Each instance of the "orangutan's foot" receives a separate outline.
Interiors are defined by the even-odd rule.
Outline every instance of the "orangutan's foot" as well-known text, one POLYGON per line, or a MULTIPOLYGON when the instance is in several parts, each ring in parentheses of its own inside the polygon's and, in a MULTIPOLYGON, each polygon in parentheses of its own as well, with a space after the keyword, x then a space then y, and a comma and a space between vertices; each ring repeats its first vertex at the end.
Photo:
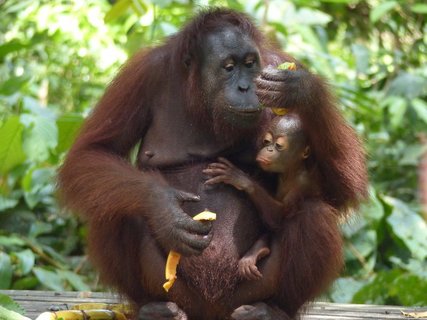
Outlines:
POLYGON ((181 310, 175 303, 171 302, 152 302, 142 306, 139 312, 137 320, 154 320, 152 319, 161 320, 188 320, 187 316, 184 311, 181 310))
POLYGON ((287 314, 282 310, 274 306, 271 306, 265 303, 261 302, 262 303, 256 303, 252 305, 243 305, 233 311, 232 315, 232 319, 237 320, 290 320, 287 314))

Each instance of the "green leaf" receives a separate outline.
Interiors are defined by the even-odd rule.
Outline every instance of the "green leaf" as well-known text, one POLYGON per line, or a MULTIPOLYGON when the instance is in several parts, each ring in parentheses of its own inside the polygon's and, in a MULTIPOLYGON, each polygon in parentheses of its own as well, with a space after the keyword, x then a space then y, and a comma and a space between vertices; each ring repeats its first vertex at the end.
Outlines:
POLYGON ((82 277, 75 273, 69 271, 63 270, 58 270, 58 274, 64 279, 68 281, 73 288, 74 289, 78 291, 90 291, 90 287, 86 284, 83 282, 82 277))
POLYGON ((147 6, 143 1, 139 0, 131 0, 131 6, 133 9, 137 14, 137 15, 141 16, 148 11, 148 7, 147 6))
POLYGON ((395 128, 396 128, 400 127, 403 119, 403 117, 407 109, 408 105, 406 100, 400 97, 393 97, 389 106, 390 120, 391 125, 395 128))
POLYGON ((427 152, 427 145, 413 144, 412 145, 408 145, 404 148, 403 152, 403 156, 400 160, 399 163, 402 165, 409 165, 416 166, 418 165, 421 158, 424 153, 427 152))
POLYGON ((29 159, 36 162, 41 162, 47 160, 49 157, 49 151, 57 147, 58 139, 58 130, 55 121, 51 120, 51 119, 39 116, 27 114, 21 114, 21 121, 27 124, 31 124, 24 132, 23 147, 26 154, 29 159))
POLYGON ((28 276, 17 279, 16 281, 14 281, 12 288, 14 290, 31 290, 37 287, 39 283, 39 280, 34 276, 28 276))
POLYGON ((370 53, 369 49, 365 46, 360 44, 353 44, 351 47, 353 53, 356 60, 356 68, 358 73, 366 74, 368 71, 369 67, 370 53))
POLYGON ((389 296, 390 284, 398 277, 403 273, 399 270, 392 270, 390 271, 381 271, 372 278, 369 284, 368 284, 363 287, 354 295, 352 303, 369 304, 385 304, 389 296))
POLYGON ((67 263, 66 259, 59 253, 53 248, 47 245, 41 245, 41 249, 54 259, 56 261, 57 265, 63 265, 65 269, 65 267, 67 263))
POLYGON ((0 60, 8 54, 12 52, 18 51, 22 49, 27 47, 28 45, 21 42, 20 40, 15 39, 1 45, 0 46, 0 60))
POLYGON ((0 174, 3 173, 4 174, 17 165, 22 163, 25 159, 25 155, 22 148, 22 141, 23 125, 19 122, 19 118, 16 116, 11 116, 3 125, 0 129, 0 174))
POLYGON ((384 208, 377 195, 374 189, 375 188, 370 187, 369 190, 369 200, 366 202, 362 203, 361 208, 360 206, 359 212, 369 221, 369 225, 373 226, 375 229, 380 220, 384 217, 384 208))
POLYGON ((59 291, 64 291, 65 289, 63 285, 62 278, 56 273, 42 268, 36 267, 32 270, 41 284, 52 290, 59 291))
MULTIPOLYGON (((348 2, 348 4, 357 2, 357 0, 321 0, 321 2, 326 3, 342 3, 347 4, 348 2)), ((308 1, 305 5, 312 4, 312 1, 308 1)))
POLYGON ((321 11, 308 8, 302 8, 298 10, 296 14, 296 18, 298 22, 307 25, 327 25, 332 19, 332 17, 324 12, 321 11))
POLYGON ((21 184, 24 191, 25 200, 28 205, 31 209, 35 207, 38 203, 50 203, 52 200, 52 195, 54 188, 54 181, 56 173, 54 168, 43 168, 35 169, 36 168, 29 170, 22 180, 21 184))
POLYGON ((415 12, 416 13, 423 14, 427 14, 427 4, 417 3, 419 4, 416 4, 412 6, 411 7, 411 11, 415 12))
POLYGON ((18 77, 12 77, 0 85, 0 94, 4 95, 9 96, 21 90, 22 87, 29 81, 29 77, 25 76, 20 76, 18 77))
POLYGON ((114 20, 123 15, 130 7, 132 3, 132 1, 130 0, 120 0, 116 2, 106 14, 104 18, 105 23, 109 23, 114 20))
POLYGON ((420 97, 426 93, 427 83, 427 79, 425 79, 421 76, 413 74, 406 72, 400 72, 396 78, 391 81, 388 91, 388 95, 392 95, 396 96, 405 97, 411 100, 420 97))
POLYGON ((35 256, 34 254, 31 250, 27 249, 13 254, 18 258, 19 264, 18 264, 21 274, 24 275, 28 274, 32 269, 34 267, 35 261, 35 256))
POLYGON ((25 241, 20 238, 16 236, 10 235, 6 236, 0 236, 0 246, 3 246, 8 248, 19 247, 25 246, 25 241))
POLYGON ((172 3, 174 1, 172 0, 157 0, 153 1, 155 4, 162 8, 166 7, 172 3))
POLYGON ((61 153, 66 151, 70 148, 74 141, 84 120, 83 116, 78 114, 67 114, 62 116, 57 119, 58 135, 58 145, 56 149, 57 153, 61 153))
POLYGON ((371 22, 375 23, 388 13, 390 11, 395 8, 398 4, 396 1, 389 1, 380 4, 371 10, 370 14, 370 18, 371 22))
POLYGON ((30 237, 35 238, 40 235, 52 232, 53 228, 52 224, 50 223, 46 223, 42 221, 38 221, 34 223, 31 226, 29 234, 30 237))
POLYGON ((400 305, 408 305, 415 306, 413 305, 424 306, 427 304, 427 281, 416 276, 411 274, 406 274, 394 280, 390 289, 390 296, 395 296, 399 300, 397 300, 400 305))
POLYGON ((8 198, 1 195, 0 196, 0 212, 4 211, 7 209, 13 208, 18 204, 18 200, 16 199, 8 198))
POLYGON ((344 278, 339 278, 335 281, 333 285, 333 289, 330 294, 332 301, 338 303, 351 303, 353 298, 354 294, 360 290, 368 282, 365 280, 357 280, 353 278, 348 277, 344 278))
POLYGON ((416 98, 411 101, 412 106, 416 112, 419 118, 425 122, 426 124, 427 122, 427 103, 423 100, 416 98))
POLYGON ((393 256, 389 258, 389 261, 396 265, 404 270, 406 270, 416 275, 421 278, 425 281, 427 281, 427 260, 422 261, 413 259, 409 259, 407 262, 403 262, 401 258, 395 257, 393 256))
POLYGON ((10 297, 4 294, 0 294, 0 306, 1 306, 9 310, 17 312, 23 314, 25 313, 25 310, 15 301, 10 297))
POLYGON ((346 260, 354 260, 359 258, 354 254, 354 249, 357 250, 357 253, 366 258, 373 252, 377 249, 377 236, 375 230, 367 230, 367 231, 359 233, 355 236, 351 238, 349 242, 351 243, 353 251, 349 249, 347 243, 345 246, 345 252, 346 260))
POLYGON ((0 289, 9 289, 11 285, 13 272, 10 256, 3 252, 0 252, 0 289))
POLYGON ((0 320, 32 320, 14 311, 9 310, 1 306, 0 307, 0 320))
POLYGON ((392 212, 387 219, 388 224, 390 225, 394 233, 406 246, 410 251, 414 258, 422 260, 427 257, 427 224, 422 217, 412 210, 404 203, 397 199, 389 197, 384 197, 385 202, 392 207, 392 212))

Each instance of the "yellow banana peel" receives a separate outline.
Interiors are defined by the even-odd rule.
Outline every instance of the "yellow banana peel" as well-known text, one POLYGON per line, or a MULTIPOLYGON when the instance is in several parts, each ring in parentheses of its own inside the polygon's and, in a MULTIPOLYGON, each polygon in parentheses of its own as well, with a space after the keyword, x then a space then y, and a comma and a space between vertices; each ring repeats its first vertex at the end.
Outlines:
POLYGON ((65 310, 54 312, 45 312, 39 315, 35 320, 60 320, 58 319, 67 320, 88 320, 86 319, 95 320, 126 320, 126 318, 121 312, 109 310, 99 310, 93 309, 91 310, 65 310))
POLYGON ((129 304, 119 303, 98 303, 92 302, 94 303, 84 303, 73 305, 70 310, 81 310, 85 311, 97 309, 95 310, 109 310, 126 314, 130 314, 132 312, 132 308, 129 304))
MULTIPOLYGON (((181 256, 180 254, 176 252, 171 250, 168 255, 166 264, 165 269, 165 277, 167 281, 163 285, 164 291, 168 292, 173 285, 176 279, 176 272, 181 256)), ((193 217, 194 220, 201 221, 211 221, 216 220, 216 213, 210 212, 207 209, 193 217)))

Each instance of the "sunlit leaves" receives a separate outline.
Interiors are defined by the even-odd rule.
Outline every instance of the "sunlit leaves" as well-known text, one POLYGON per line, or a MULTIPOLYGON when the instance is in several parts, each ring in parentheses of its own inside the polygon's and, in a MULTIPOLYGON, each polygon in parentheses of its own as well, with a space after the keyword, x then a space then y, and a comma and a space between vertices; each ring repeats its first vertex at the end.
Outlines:
POLYGON ((427 14, 427 4, 422 3, 418 3, 411 6, 411 10, 416 13, 423 14, 427 14))
POLYGON ((108 23, 114 20, 123 15, 126 11, 130 9, 132 2, 132 0, 120 0, 116 2, 115 2, 113 6, 111 8, 106 14, 104 18, 105 22, 108 23))
POLYGON ((22 135, 24 127, 20 122, 19 117, 15 116, 9 118, 0 128, 0 173, 6 173, 15 166, 21 163, 25 160, 25 155, 23 150, 22 141, 22 135))
POLYGON ((61 153, 67 151, 71 146, 82 124, 84 119, 82 115, 73 113, 74 114, 65 114, 61 116, 57 119, 56 124, 58 128, 58 139, 57 152, 61 153))
POLYGON ((414 258, 421 260, 427 258, 427 224, 420 215, 415 212, 407 205, 400 200, 388 197, 383 198, 388 204, 392 206, 392 212, 386 220, 391 227, 395 236, 399 238, 409 250, 414 258))
POLYGON ((416 276, 405 273, 400 270, 394 269, 390 270, 380 271, 375 277, 371 277, 371 282, 358 291, 353 298, 353 302, 358 303, 381 304, 417 305, 425 305, 425 292, 427 292, 427 282, 416 276))
POLYGON ((381 19, 383 17, 389 12, 395 8, 398 4, 398 2, 396 1, 388 1, 386 2, 380 3, 376 6, 374 6, 374 7, 370 13, 370 20, 374 23, 381 19))

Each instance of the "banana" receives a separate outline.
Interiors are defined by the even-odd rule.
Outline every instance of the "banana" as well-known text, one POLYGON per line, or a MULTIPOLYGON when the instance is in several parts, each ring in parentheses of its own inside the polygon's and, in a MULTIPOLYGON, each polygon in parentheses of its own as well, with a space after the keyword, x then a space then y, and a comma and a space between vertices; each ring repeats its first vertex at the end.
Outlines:
POLYGON ((176 270, 180 260, 181 256, 180 254, 176 252, 171 250, 168 255, 165 270, 165 277, 168 281, 163 284, 163 287, 166 292, 170 291, 169 290, 173 285, 177 277, 176 276, 176 270))
POLYGON ((202 221, 211 221, 216 220, 216 214, 205 209, 204 211, 200 213, 193 217, 193 220, 202 221))
MULTIPOLYGON (((180 254, 176 252, 171 250, 168 255, 166 264, 165 269, 165 277, 167 281, 163 285, 164 291, 168 292, 173 285, 176 279, 176 272, 181 256, 180 254)), ((211 221, 216 220, 216 214, 205 209, 204 211, 200 213, 193 217, 194 220, 201 221, 211 221)))
POLYGON ((291 62, 285 62, 281 64, 276 68, 279 70, 288 70, 295 71, 297 68, 295 63, 291 62))
POLYGON ((85 311, 81 310, 66 310, 54 312, 45 312, 39 315, 35 320, 88 320, 86 319, 95 320, 126 320, 126 317, 120 312, 109 310, 94 309, 85 311))
MULTIPOLYGON (((296 64, 292 62, 284 62, 277 67, 278 70, 289 70, 293 71, 297 70, 296 64)), ((275 107, 277 108, 271 108, 274 114, 279 115, 277 116, 282 116, 287 114, 288 110, 285 108, 275 107)))
POLYGON ((104 303, 80 303, 82 304, 77 304, 71 307, 71 310, 81 310, 86 311, 95 309, 102 310, 109 310, 119 312, 126 314, 128 314, 132 312, 132 308, 129 304, 119 303, 110 303, 112 304, 104 303))
POLYGON ((275 115, 282 116, 287 114, 288 110, 284 108, 271 108, 271 109, 275 115))

